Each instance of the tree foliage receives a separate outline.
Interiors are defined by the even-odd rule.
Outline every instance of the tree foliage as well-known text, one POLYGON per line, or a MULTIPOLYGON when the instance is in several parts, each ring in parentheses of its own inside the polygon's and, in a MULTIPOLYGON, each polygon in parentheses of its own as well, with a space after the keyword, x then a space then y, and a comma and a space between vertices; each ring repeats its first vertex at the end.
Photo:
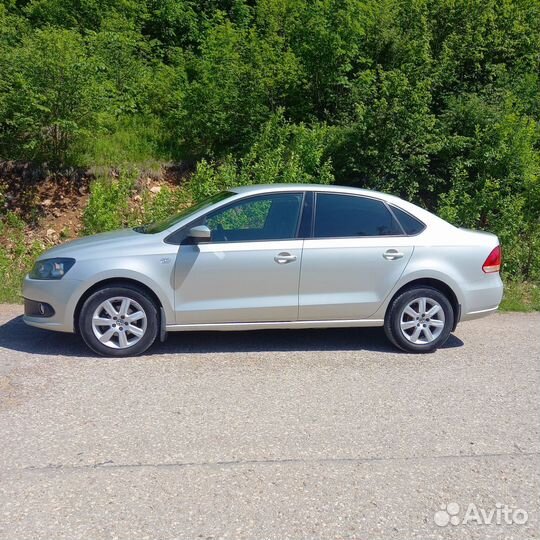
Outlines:
POLYGON ((507 273, 540 279, 540 156, 540 2, 534 0, 196 0, 0 0, 0 157, 64 163, 91 164, 105 161, 103 154, 136 160, 139 153, 193 162, 196 170, 191 184, 198 196, 235 183, 286 181, 330 181, 394 192, 439 213, 460 226, 487 228, 499 234, 505 247, 507 273))
POLYGON ((70 30, 54 30, 46 28, 24 36, 20 43, 6 50, 0 59, 0 71, 4 76, 1 84, 0 113, 3 121, 0 133, 0 143, 7 156, 59 162, 66 158, 75 140, 83 135, 85 129, 92 125, 92 119, 99 107, 98 90, 96 86, 96 67, 83 44, 80 35, 70 30))

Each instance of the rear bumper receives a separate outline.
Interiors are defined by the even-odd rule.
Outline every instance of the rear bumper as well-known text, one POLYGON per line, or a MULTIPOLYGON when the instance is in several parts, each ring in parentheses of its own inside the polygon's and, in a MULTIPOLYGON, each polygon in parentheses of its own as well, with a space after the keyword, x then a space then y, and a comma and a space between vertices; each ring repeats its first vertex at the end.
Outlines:
POLYGON ((472 320, 484 317, 496 312, 498 309, 498 304, 496 307, 478 311, 474 312, 470 312, 466 314, 461 317, 461 321, 465 321, 472 320))
POLYGON ((462 307, 461 321, 471 320, 481 318, 496 312, 503 297, 503 284, 499 274, 494 273, 473 284, 468 290, 464 291, 464 297, 465 301, 462 307))

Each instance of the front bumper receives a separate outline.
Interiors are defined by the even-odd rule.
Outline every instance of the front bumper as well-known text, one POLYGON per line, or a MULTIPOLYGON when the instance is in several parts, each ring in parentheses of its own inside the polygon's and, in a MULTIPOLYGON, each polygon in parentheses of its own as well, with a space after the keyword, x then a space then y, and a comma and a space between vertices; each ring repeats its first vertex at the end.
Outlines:
POLYGON ((41 328, 64 332, 74 332, 74 313, 78 296, 77 292, 82 285, 81 281, 64 278, 57 280, 35 280, 26 276, 23 285, 23 296, 25 300, 25 313, 22 320, 28 325, 41 328), (47 306, 42 314, 40 304, 47 306))

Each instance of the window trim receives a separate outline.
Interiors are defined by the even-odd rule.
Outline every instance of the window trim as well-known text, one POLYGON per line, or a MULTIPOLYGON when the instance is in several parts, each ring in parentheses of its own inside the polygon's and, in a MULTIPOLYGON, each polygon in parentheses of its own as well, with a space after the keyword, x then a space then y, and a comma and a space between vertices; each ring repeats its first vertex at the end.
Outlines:
POLYGON ((265 196, 272 196, 281 194, 294 195, 301 195, 298 220, 294 237, 286 239, 269 239, 247 240, 235 240, 220 242, 205 242, 204 245, 238 244, 243 243, 278 242, 285 242, 299 239, 300 226, 302 222, 304 209, 304 203, 306 199, 306 191, 295 191, 271 192, 254 194, 239 198, 212 210, 211 211, 199 216, 188 223, 169 234, 164 240, 165 243, 181 246, 183 242, 174 242, 168 239, 184 230, 191 228, 195 222, 201 219, 205 219, 211 213, 218 210, 226 211, 230 207, 234 206, 236 203, 248 201, 248 200, 265 196))
POLYGON ((314 193, 315 197, 314 199, 311 238, 309 239, 318 240, 345 239, 356 238, 354 239, 377 238, 401 238, 409 236, 405 232, 403 227, 392 211, 391 211, 387 202, 376 197, 368 196, 361 194, 356 194, 333 192, 326 192, 328 191, 321 192, 319 191, 314 193), (381 203, 387 210, 397 223, 402 232, 401 234, 387 235, 344 236, 320 237, 315 236, 315 226, 317 210, 318 195, 333 195, 349 197, 353 197, 372 200, 381 203))
POLYGON ((313 230, 314 218, 314 213, 315 195, 313 191, 305 191, 304 194, 304 198, 302 208, 302 214, 300 220, 300 225, 297 234, 298 239, 307 239, 311 238, 313 230), (304 232, 304 235, 299 233, 304 232))

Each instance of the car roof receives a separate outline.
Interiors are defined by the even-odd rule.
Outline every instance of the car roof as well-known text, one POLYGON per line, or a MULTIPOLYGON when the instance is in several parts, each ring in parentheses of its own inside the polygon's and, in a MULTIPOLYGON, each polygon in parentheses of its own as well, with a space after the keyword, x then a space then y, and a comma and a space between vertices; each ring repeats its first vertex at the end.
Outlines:
POLYGON ((286 183, 278 183, 274 184, 264 184, 241 186, 230 189, 230 191, 240 194, 256 193, 298 191, 313 191, 352 194, 370 196, 375 196, 379 198, 387 200, 394 199, 394 196, 384 193, 371 190, 358 188, 347 186, 316 184, 286 183))

